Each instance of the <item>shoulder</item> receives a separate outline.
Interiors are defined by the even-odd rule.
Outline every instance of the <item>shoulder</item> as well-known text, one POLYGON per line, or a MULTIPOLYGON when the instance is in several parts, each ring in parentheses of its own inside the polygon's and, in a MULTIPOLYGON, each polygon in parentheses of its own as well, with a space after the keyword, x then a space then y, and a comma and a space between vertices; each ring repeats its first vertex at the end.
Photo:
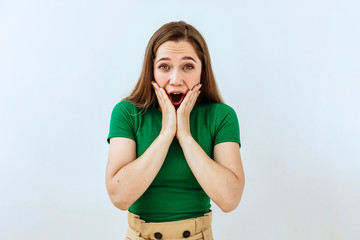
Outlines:
POLYGON ((128 100, 124 99, 126 100, 122 100, 115 105, 114 108, 115 109, 123 109, 132 110, 136 109, 136 106, 128 100))
POLYGON ((235 112, 235 110, 230 106, 224 103, 216 103, 216 105, 217 111, 224 112, 235 112))
POLYGON ((213 129, 217 129, 222 126, 230 124, 231 125, 233 124, 238 125, 238 118, 236 113, 234 109, 230 106, 224 103, 197 103, 195 109, 194 113, 192 113, 194 119, 197 119, 198 122, 205 122, 209 124, 215 128, 213 129))
POLYGON ((124 99, 126 100, 122 100, 115 105, 112 111, 111 117, 111 121, 120 123, 128 122, 132 124, 137 122, 137 120, 139 117, 141 110, 128 100, 124 99))
POLYGON ((230 106, 224 103, 214 103, 207 107, 212 110, 208 112, 214 112, 213 117, 207 116, 208 118, 212 119, 214 128, 214 134, 215 138, 214 141, 214 145, 224 142, 235 142, 240 144, 240 130, 238 118, 236 113, 234 109, 230 106))
POLYGON ((122 114, 126 113, 131 115, 136 114, 140 112, 140 109, 139 109, 132 103, 128 100, 124 99, 126 100, 122 100, 115 105, 113 109, 113 114, 122 113, 122 114))
POLYGON ((224 103, 200 103, 198 104, 197 105, 197 109, 207 114, 220 114, 222 115, 233 114, 237 115, 236 114, 235 110, 230 106, 224 103))

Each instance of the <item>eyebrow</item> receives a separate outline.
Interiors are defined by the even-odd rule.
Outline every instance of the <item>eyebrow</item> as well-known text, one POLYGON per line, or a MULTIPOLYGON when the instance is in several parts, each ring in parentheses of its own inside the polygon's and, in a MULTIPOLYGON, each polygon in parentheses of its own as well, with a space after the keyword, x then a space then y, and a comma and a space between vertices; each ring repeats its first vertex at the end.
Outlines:
MULTIPOLYGON (((196 64, 196 62, 192 57, 188 56, 184 56, 181 60, 191 60, 195 62, 196 64)), ((156 63, 160 62, 161 61, 168 61, 171 59, 167 57, 162 57, 164 58, 160 58, 156 63)))

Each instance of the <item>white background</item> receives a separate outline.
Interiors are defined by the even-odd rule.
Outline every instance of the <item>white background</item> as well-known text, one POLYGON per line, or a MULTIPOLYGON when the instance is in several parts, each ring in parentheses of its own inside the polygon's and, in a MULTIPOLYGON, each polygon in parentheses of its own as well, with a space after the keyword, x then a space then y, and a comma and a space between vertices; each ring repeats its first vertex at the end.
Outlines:
POLYGON ((153 33, 162 25, 170 21, 184 20, 193 25, 204 35, 209 47, 216 78, 225 101, 236 110, 240 121, 243 163, 246 177, 246 185, 241 203, 235 211, 225 214, 213 204, 214 218, 214 235, 216 239, 276 240, 291 239, 319 240, 360 239, 359 231, 360 169, 360 115, 359 111, 360 73, 360 29, 359 4, 355 1, 296 0, 198 1, 119 1, 111 0, 95 1, 1 0, 0 6, 0 239, 123 239, 127 226, 126 213, 112 206, 105 188, 105 171, 108 147, 106 140, 111 112, 116 103, 131 91, 140 73, 146 44, 153 33))

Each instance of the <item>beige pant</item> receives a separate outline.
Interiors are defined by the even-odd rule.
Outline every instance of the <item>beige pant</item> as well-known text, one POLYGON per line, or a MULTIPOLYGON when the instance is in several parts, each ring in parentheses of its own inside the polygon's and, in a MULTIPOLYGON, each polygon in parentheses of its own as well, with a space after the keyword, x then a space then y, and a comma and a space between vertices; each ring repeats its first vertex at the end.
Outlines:
POLYGON ((190 219, 178 221, 168 222, 152 223, 146 223, 145 221, 141 220, 139 216, 128 212, 128 218, 129 228, 126 236, 126 240, 155 240, 159 239, 166 240, 213 240, 212 232, 211 228, 212 216, 212 212, 210 212, 201 217, 190 219))

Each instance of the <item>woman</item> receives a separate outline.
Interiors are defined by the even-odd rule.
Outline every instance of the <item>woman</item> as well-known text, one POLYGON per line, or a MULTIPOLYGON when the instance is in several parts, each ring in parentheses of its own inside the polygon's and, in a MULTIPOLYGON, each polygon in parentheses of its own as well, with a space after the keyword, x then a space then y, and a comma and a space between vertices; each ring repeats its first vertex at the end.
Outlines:
POLYGON ((128 220, 129 224, 127 239, 212 239, 210 198, 226 213, 235 209, 241 199, 244 186, 244 174, 240 154, 239 125, 235 111, 224 103, 220 97, 212 70, 208 49, 205 41, 199 32, 192 26, 181 21, 166 24, 156 31, 150 40, 146 49, 142 72, 134 90, 130 95, 115 106, 111 114, 110 129, 107 141, 110 145, 108 163, 106 173, 106 183, 109 196, 113 204, 122 210, 128 210, 128 220))

